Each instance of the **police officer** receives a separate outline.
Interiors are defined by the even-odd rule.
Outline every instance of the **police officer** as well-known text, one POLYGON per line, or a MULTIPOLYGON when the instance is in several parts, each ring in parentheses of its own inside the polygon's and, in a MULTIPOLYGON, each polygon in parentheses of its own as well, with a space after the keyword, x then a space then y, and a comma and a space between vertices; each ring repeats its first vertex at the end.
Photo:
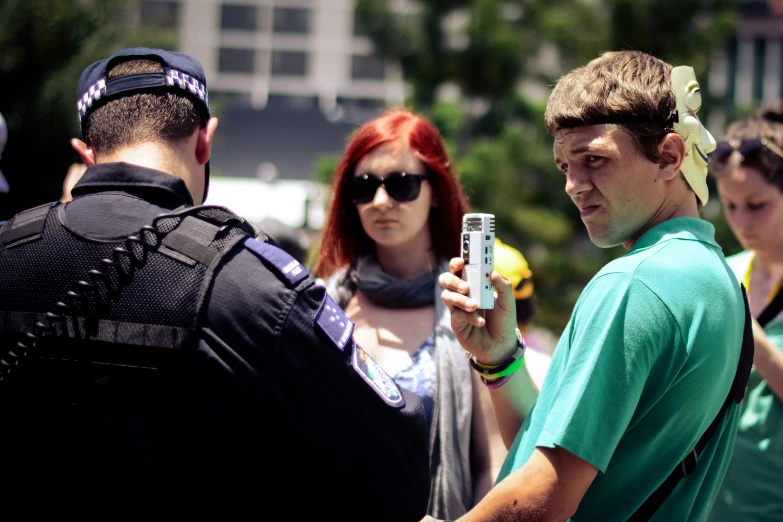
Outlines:
MULTIPOLYGON (((71 142, 88 168, 74 188, 72 202, 47 204, 21 213, 0 228, 0 411, 0 468, 36 473, 36 488, 52 474, 81 472, 79 481, 61 480, 55 487, 89 492, 174 491, 186 485, 203 501, 221 487, 241 486, 261 510, 285 510, 296 520, 336 514, 338 520, 419 520, 426 512, 430 484, 423 407, 416 396, 398 387, 352 339, 352 324, 305 269, 258 230, 224 209, 200 205, 207 195, 210 151, 218 121, 211 115, 204 72, 199 62, 188 54, 133 47, 86 67, 78 83, 78 107, 83 139, 71 142)), ((228 504, 237 503, 235 497, 219 497, 228 504)))

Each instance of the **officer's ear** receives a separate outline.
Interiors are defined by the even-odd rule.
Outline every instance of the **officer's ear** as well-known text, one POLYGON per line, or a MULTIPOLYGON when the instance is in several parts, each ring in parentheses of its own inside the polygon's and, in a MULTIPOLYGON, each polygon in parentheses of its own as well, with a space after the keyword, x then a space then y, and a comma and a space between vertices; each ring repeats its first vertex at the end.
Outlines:
POLYGON ((70 142, 73 149, 79 154, 83 161, 88 167, 96 164, 96 155, 94 150, 90 147, 83 141, 74 137, 70 142))
POLYGON ((207 122, 205 126, 198 129, 197 133, 196 150, 196 160, 202 165, 209 161, 211 153, 211 148, 218 123, 218 118, 212 117, 207 122))

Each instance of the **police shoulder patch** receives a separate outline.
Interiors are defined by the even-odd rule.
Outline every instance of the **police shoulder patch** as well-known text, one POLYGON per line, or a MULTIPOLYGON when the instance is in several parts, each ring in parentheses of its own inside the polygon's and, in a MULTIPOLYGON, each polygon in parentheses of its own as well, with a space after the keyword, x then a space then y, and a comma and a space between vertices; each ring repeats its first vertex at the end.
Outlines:
POLYGON ((344 312, 333 300, 329 295, 326 295, 315 317, 315 323, 320 330, 326 335, 339 350, 343 351, 350 340, 354 327, 354 323, 346 316, 344 312))
POLYGON ((402 393, 398 386, 388 374, 372 359, 368 353, 355 343, 353 343, 352 365, 354 369, 378 394, 388 405, 397 408, 404 408, 405 402, 402 393))
POLYGON ((268 243, 262 242, 252 238, 248 238, 244 244, 246 248, 267 263, 270 268, 280 276, 285 281, 289 287, 292 287, 308 276, 308 271, 295 259, 289 254, 283 250, 268 243))

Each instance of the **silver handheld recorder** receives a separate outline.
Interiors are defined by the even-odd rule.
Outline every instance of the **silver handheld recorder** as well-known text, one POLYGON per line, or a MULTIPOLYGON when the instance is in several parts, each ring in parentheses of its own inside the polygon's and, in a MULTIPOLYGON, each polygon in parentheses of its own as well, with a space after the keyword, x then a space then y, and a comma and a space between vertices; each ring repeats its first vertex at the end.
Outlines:
POLYGON ((494 305, 494 290, 490 275, 494 268, 494 215, 481 213, 471 213, 463 215, 461 240, 462 256, 465 263, 461 278, 470 284, 468 296, 478 303, 478 309, 492 309, 494 305))

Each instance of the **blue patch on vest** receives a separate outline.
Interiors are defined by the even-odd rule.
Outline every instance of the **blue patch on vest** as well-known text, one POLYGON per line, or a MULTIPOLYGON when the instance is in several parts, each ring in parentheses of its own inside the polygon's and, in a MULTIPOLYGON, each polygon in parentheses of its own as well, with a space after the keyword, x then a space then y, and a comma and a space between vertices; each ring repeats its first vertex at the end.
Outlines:
POLYGON ((308 271, 295 259, 289 254, 283 250, 268 243, 261 242, 253 238, 249 238, 245 241, 244 246, 260 258, 268 263, 281 278, 288 282, 288 286, 292 287, 308 276, 308 271))
POLYGON ((353 343, 352 365, 354 369, 378 394, 388 405, 397 408, 404 408, 405 402, 402 393, 398 386, 390 376, 359 346, 353 343))
POLYGON ((321 330, 335 345, 339 350, 343 351, 350 340, 354 327, 354 323, 349 320, 341 308, 327 294, 315 317, 315 323, 321 330))

